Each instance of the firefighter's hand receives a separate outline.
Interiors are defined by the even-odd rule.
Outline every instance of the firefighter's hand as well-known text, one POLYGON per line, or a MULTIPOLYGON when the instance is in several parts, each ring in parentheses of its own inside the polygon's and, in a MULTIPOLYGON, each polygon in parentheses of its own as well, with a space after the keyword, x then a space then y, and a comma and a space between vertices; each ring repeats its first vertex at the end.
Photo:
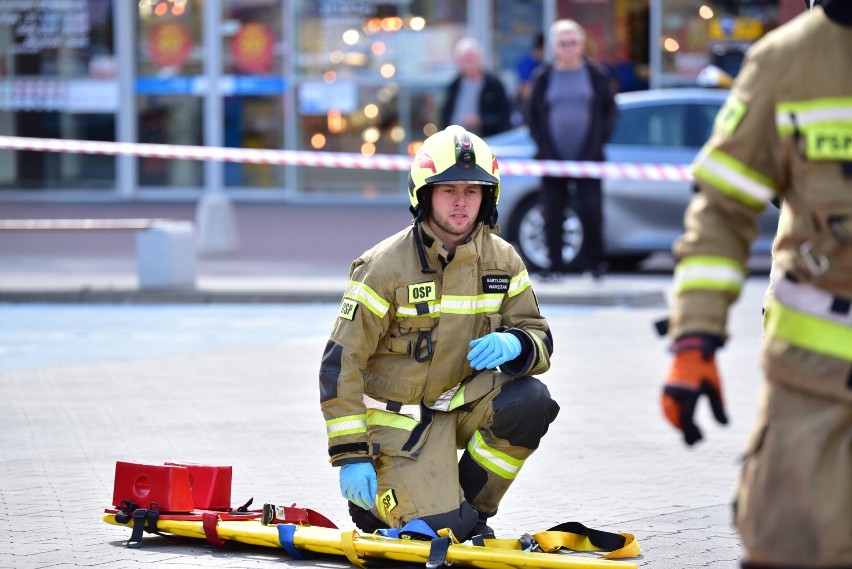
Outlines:
POLYGON ((343 496, 363 509, 370 510, 375 504, 375 498, 377 491, 377 478, 375 470, 371 463, 367 462, 343 464, 340 469, 340 489, 343 496))
POLYGON ((664 413, 668 421, 682 432, 686 443, 692 445, 702 439, 702 435, 693 418, 697 401, 702 394, 708 397, 714 417, 720 423, 726 425, 728 421, 724 406, 721 389, 721 382, 715 362, 715 350, 723 344, 718 337, 698 334, 679 338, 672 346, 675 357, 667 377, 661 399, 664 413))
POLYGON ((516 336, 510 333, 493 332, 470 342, 471 349, 467 357, 471 366, 477 370, 490 369, 498 366, 519 356, 521 352, 521 342, 516 336))

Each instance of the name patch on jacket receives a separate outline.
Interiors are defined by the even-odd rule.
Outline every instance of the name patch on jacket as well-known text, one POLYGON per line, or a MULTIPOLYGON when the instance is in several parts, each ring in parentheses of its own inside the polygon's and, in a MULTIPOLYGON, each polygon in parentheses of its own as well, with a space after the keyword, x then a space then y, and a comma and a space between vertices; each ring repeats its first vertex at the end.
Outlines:
POLYGON ((482 277, 483 289, 483 293, 508 293, 510 281, 509 275, 486 275, 482 277))
POLYGON ((358 307, 357 302, 352 299, 344 298, 341 304, 338 314, 339 317, 344 319, 353 320, 358 307))
POLYGON ((408 285, 408 301, 410 304, 414 304, 422 302, 432 301, 436 299, 436 285, 434 281, 431 282, 414 284, 408 285))

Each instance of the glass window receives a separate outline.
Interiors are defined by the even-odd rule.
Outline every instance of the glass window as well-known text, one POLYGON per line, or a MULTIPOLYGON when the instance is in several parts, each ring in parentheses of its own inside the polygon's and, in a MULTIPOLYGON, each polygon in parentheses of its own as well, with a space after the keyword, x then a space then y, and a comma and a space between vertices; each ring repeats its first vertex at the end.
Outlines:
MULTIPOLYGON (((224 146, 265 149, 279 149, 284 147, 284 123, 283 96, 286 89, 283 56, 285 52, 282 31, 282 3, 277 0, 225 0, 223 4, 222 43, 224 84, 226 96, 224 100, 224 146)), ((284 168, 280 166, 256 164, 224 163, 225 186, 232 187, 282 188, 284 184, 284 168)))
MULTIPOLYGON (((202 113, 203 103, 200 97, 178 96, 139 96, 138 101, 138 134, 139 142, 147 143, 187 145, 203 145, 202 113)), ((195 160, 171 160, 149 157, 140 157, 138 161, 139 186, 184 186, 197 187, 203 185, 203 162, 195 160)))
MULTIPOLYGON (((203 0, 138 0, 137 98, 138 112, 138 138, 140 142, 183 145, 203 145, 203 93, 206 88, 203 80, 203 0)), ((143 157, 138 160, 139 186, 168 186, 197 187, 203 185, 203 162, 191 160, 170 160, 143 157)))
POLYGON ((203 2, 199 0, 138 0, 138 64, 137 68, 139 76, 156 76, 162 78, 176 76, 197 75, 202 73, 203 51, 202 23, 203 17, 203 2))
POLYGON ((688 106, 683 104, 673 104, 664 106, 637 107, 621 110, 616 130, 611 139, 611 144, 662 146, 681 146, 685 145, 684 130, 688 106))
MULTIPOLYGON (((349 152, 367 155, 413 153, 414 144, 434 132, 438 112, 436 102, 455 73, 451 50, 456 41, 467 33, 467 3, 456 0, 420 0, 385 2, 374 0, 353 0, 345 2, 326 0, 298 0, 294 12, 297 19, 294 64, 297 76, 293 89, 298 120, 298 149, 349 152)), ((298 174, 302 191, 345 191, 369 195, 404 192, 407 173, 385 171, 302 168, 298 174)))
POLYGON ((716 0, 700 3, 689 0, 663 0, 660 46, 662 57, 662 72, 669 77, 667 84, 694 84, 699 71, 709 64, 714 64, 734 76, 738 73, 745 51, 751 44, 777 25, 779 15, 778 0, 755 0, 748 2, 735 2, 727 0, 716 0))
POLYGON ((393 80, 434 78, 436 74, 448 79, 452 71, 451 51, 455 41, 466 33, 467 3, 456 0, 398 0, 394 2, 383 2, 375 0, 352 0, 344 2, 325 0, 299 0, 297 4, 298 35, 297 40, 298 57, 295 65, 300 73, 322 75, 330 71, 343 78, 354 76, 380 77, 393 80))
MULTIPOLYGON (((37 2, 0 2, 0 131, 2 135, 107 141, 115 141, 115 113, 118 108, 118 90, 115 82, 116 68, 113 45, 113 9, 111 0, 65 0, 37 2)), ((0 187, 12 189, 107 189, 115 186, 115 160, 112 156, 0 150, 0 187)))

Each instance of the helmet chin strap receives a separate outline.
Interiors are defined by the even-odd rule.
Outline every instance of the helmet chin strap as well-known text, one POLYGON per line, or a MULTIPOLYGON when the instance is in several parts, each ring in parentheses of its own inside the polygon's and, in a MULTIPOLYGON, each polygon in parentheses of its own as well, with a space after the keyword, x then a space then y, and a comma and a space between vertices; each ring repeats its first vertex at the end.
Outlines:
MULTIPOLYGON (((413 228, 412 227, 414 241, 421 267, 421 272, 429 274, 438 272, 429 266, 427 262, 420 232, 420 225, 426 218, 428 214, 428 207, 423 206, 424 202, 420 201, 417 208, 410 206, 410 212, 414 215, 413 228)), ((422 196, 431 201, 431 195, 422 196)))

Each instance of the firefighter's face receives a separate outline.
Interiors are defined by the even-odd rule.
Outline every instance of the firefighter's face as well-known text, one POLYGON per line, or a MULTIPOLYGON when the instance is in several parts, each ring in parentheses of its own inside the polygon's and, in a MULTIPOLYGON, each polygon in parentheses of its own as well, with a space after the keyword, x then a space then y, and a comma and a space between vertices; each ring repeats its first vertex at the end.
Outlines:
POLYGON ((430 225, 442 240, 446 241, 451 240, 458 241, 466 239, 473 230, 482 201, 483 193, 481 185, 461 183, 454 184, 438 184, 433 187, 431 205, 429 217, 430 225))

